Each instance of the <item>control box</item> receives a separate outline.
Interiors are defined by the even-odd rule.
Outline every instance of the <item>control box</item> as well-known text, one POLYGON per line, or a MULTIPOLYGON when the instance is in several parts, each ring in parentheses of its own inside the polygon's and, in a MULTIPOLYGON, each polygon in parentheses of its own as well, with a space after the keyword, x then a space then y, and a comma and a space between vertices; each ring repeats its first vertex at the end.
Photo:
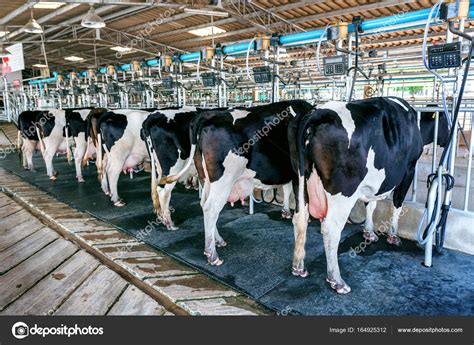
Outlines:
POLYGON ((460 67, 462 63, 461 42, 457 42, 453 43, 449 43, 440 45, 433 45, 428 48, 428 60, 430 69, 434 69, 451 68, 460 67))
POLYGON ((253 74, 255 83, 268 83, 272 81, 272 75, 269 66, 262 66, 260 67, 254 67, 253 70, 253 74))
POLYGON ((115 94, 119 93, 119 87, 117 83, 111 83, 107 84, 107 93, 111 94, 115 94))
POLYGON ((88 89, 89 93, 89 94, 94 95, 98 94, 100 92, 100 88, 95 84, 91 84, 88 89))
POLYGON ((171 77, 166 77, 162 79, 162 84, 164 89, 173 89, 174 85, 173 78, 171 77))
POLYGON ((345 75, 347 72, 347 57, 344 55, 338 55, 336 56, 326 57, 323 59, 324 67, 324 75, 326 76, 345 75))
POLYGON ((141 81, 136 80, 132 82, 132 90, 138 93, 140 92, 144 92, 145 90, 145 86, 143 82, 141 81))
POLYGON ((212 87, 216 86, 216 74, 212 72, 210 73, 205 73, 201 74, 201 76, 203 83, 204 87, 212 87))

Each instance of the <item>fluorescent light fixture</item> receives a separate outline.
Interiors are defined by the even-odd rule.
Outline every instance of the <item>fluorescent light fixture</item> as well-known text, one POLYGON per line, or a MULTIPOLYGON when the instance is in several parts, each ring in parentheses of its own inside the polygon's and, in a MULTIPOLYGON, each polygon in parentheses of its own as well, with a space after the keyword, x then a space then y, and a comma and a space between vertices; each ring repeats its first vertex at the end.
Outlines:
POLYGON ((49 67, 47 65, 38 63, 39 64, 34 64, 31 66, 38 68, 45 68, 49 67))
POLYGON ((197 36, 203 37, 207 36, 211 36, 213 34, 219 34, 224 33, 227 31, 225 30, 215 26, 211 26, 203 28, 192 30, 191 30, 187 32, 197 36))
POLYGON ((41 1, 33 5, 34 8, 43 9, 56 9, 64 5, 66 3, 62 2, 57 2, 45 1, 41 1))
POLYGON ((85 58, 74 56, 68 56, 63 59, 70 61, 75 62, 83 61, 84 59, 85 58))
POLYGON ((33 17, 33 9, 31 9, 31 15, 30 19, 27 24, 23 27, 24 32, 29 33, 35 34, 39 34, 43 33, 43 29, 42 28, 33 17))
POLYGON ((116 47, 112 47, 109 49, 119 52, 123 54, 132 53, 135 51, 132 48, 120 46, 114 46, 116 47))
POLYGON ((104 21, 101 17, 97 15, 93 6, 91 5, 89 10, 87 14, 82 18, 81 24, 83 27, 96 29, 105 27, 106 25, 104 21))
POLYGON ((3 37, 11 32, 8 31, 0 31, 0 37, 3 37))
POLYGON ((184 12, 198 15, 203 15, 219 17, 228 17, 228 12, 216 11, 203 8, 184 8, 184 12))

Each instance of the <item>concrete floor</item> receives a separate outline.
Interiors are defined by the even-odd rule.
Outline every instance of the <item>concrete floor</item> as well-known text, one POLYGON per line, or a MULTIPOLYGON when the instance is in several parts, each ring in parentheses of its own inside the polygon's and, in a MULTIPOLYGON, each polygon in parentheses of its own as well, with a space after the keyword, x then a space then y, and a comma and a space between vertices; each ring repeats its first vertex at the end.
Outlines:
MULTIPOLYGON (((221 234, 228 243, 227 247, 219 250, 225 264, 219 267, 212 267, 207 264, 202 253, 204 243, 202 214, 197 193, 179 187, 172 200, 175 211, 173 216, 180 230, 171 232, 160 226, 143 240, 149 244, 246 294, 266 306, 280 313, 316 315, 474 315, 474 257, 448 250, 434 259, 434 268, 428 269, 421 265, 423 253, 413 242, 405 241, 401 248, 393 248, 385 244, 384 238, 368 247, 363 254, 353 257, 350 250, 363 241, 359 227, 347 225, 339 250, 339 260, 343 276, 353 290, 349 295, 341 296, 334 293, 325 282, 325 260, 318 221, 313 221, 308 234, 307 253, 307 265, 312 275, 305 279, 293 277, 290 272, 293 241, 293 232, 291 221, 280 219, 279 208, 271 205, 257 205, 255 215, 249 215, 245 207, 226 208, 221 214, 218 225, 221 234)), ((12 154, 0 162, 0 166, 15 173, 61 201, 111 223, 130 234, 135 235, 155 218, 152 212, 149 191, 149 176, 145 173, 137 174, 133 180, 122 175, 119 186, 121 195, 128 203, 124 208, 114 208, 100 190, 93 166, 86 170, 86 184, 76 184, 74 168, 68 165, 64 158, 55 159, 56 170, 60 173, 57 183, 53 183, 46 177, 44 166, 39 155, 34 159, 39 172, 33 173, 21 169, 17 154, 12 154)))

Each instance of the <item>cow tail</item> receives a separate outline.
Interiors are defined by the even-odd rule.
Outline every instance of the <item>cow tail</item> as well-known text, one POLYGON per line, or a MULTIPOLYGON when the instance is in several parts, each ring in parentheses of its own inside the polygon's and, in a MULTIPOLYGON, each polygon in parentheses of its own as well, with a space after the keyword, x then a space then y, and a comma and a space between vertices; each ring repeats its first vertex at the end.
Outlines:
POLYGON ((40 128, 36 127, 37 135, 39 139, 40 145, 40 149, 43 155, 45 154, 45 145, 39 129, 40 128))
POLYGON ((21 145, 22 147, 21 142, 22 144, 21 139, 21 132, 19 129, 17 136, 17 150, 20 151, 21 151, 21 145))
POLYGON ((146 147, 150 158, 151 166, 151 196, 153 204, 154 211, 158 216, 161 212, 161 209, 158 192, 158 181, 160 181, 162 176, 162 171, 161 166, 154 150, 152 142, 149 133, 145 133, 142 128, 142 133, 144 133, 146 147))
POLYGON ((306 114, 302 116, 297 125, 296 146, 298 158, 298 211, 304 209, 305 199, 305 158, 306 154, 305 150, 306 146, 305 142, 307 137, 307 131, 309 127, 316 118, 317 110, 312 110, 306 114))
POLYGON ((191 145, 190 154, 185 166, 177 174, 164 177, 161 182, 163 183, 170 184, 175 182, 179 180, 190 167, 192 164, 196 152, 196 148, 198 140, 198 136, 202 127, 203 122, 207 119, 198 116, 196 120, 191 123, 190 129, 191 145))
POLYGON ((97 150, 96 169, 97 167, 99 181, 103 180, 102 179, 103 169, 103 152, 101 136, 100 133, 97 137, 97 150))
POLYGON ((297 134, 296 138, 297 142, 298 166, 298 176, 305 176, 305 141, 307 136, 306 133, 309 127, 315 118, 315 112, 311 111, 302 117, 298 123, 297 128, 297 134))
POLYGON ((67 160, 69 165, 72 159, 72 155, 69 143, 69 131, 68 126, 67 124, 65 128, 66 144, 66 148, 67 160))

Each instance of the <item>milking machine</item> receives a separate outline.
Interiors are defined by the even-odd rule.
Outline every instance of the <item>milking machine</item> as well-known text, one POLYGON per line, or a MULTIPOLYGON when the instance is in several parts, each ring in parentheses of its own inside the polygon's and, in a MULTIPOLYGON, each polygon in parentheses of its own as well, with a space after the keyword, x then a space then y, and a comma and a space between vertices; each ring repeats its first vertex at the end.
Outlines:
POLYGON ((444 243, 447 219, 451 205, 451 196, 454 185, 454 166, 456 155, 458 127, 458 117, 467 78, 474 49, 473 37, 463 32, 464 22, 469 14, 469 1, 444 2, 439 0, 430 13, 425 28, 422 54, 424 64, 427 70, 440 80, 441 84, 443 108, 447 117, 450 126, 449 143, 445 148, 439 162, 436 172, 428 176, 428 185, 429 191, 425 210, 419 225, 417 239, 419 244, 425 246, 424 266, 432 267, 432 259, 433 241, 437 251, 441 253, 444 243), (427 38, 432 18, 436 18, 435 13, 439 13, 439 18, 448 25, 449 33, 465 39, 469 45, 469 52, 466 59, 462 60, 462 41, 443 44, 427 47, 427 38), (456 72, 463 69, 463 73, 458 75, 457 85, 459 85, 456 96, 453 89, 453 103, 452 108, 448 109, 446 97, 446 84, 451 75, 450 71, 456 72), (448 77, 437 72, 440 68, 448 71, 448 77), (460 28, 455 28, 457 22, 460 28))

